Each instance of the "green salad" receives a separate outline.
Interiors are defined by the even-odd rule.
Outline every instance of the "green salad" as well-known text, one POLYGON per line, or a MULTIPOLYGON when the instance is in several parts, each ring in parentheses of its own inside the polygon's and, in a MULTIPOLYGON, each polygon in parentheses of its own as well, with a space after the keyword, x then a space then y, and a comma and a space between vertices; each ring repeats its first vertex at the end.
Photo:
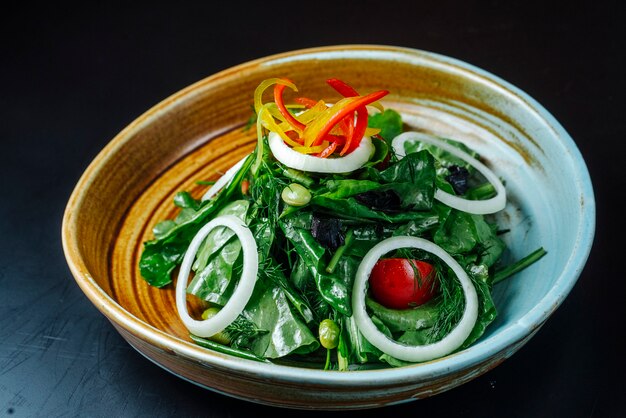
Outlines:
POLYGON ((546 252, 542 247, 512 264, 503 265, 501 259, 507 249, 493 215, 506 206, 506 191, 500 179, 480 161, 479 155, 460 141, 405 130, 400 113, 383 107, 380 100, 388 94, 386 89, 363 95, 338 78, 326 81, 341 97, 334 104, 299 96, 287 105, 283 99, 284 89, 298 90, 289 79, 275 78, 263 81, 254 93, 255 114, 250 127, 256 125, 258 143, 254 151, 229 170, 199 198, 181 190, 173 200, 180 210, 176 218, 161 221, 153 227, 154 239, 145 243, 139 266, 142 277, 153 287, 175 286, 178 315, 194 342, 209 349, 252 360, 344 371, 362 368, 400 366, 437 359, 464 349, 477 341, 498 315, 491 294, 494 285, 540 259, 546 252), (203 305, 202 314, 190 314, 191 302, 203 305), (273 101, 263 102, 263 95, 271 87, 273 101))

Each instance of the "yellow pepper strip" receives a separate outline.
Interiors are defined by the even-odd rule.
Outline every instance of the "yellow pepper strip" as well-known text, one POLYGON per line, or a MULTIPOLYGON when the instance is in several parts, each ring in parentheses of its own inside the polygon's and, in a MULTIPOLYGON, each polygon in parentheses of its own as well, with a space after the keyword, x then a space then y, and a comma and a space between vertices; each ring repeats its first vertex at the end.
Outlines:
POLYGON ((278 78, 271 78, 262 81, 255 90, 254 97, 254 105, 255 111, 258 115, 262 106, 263 106, 262 99, 263 92, 269 87, 275 84, 280 84, 289 87, 293 90, 297 92, 298 90, 296 86, 292 83, 284 79, 278 78))
POLYGON ((384 112, 384 108, 380 102, 378 101, 372 103, 367 105, 367 106, 371 106, 377 109, 382 113, 384 112))
POLYGON ((335 103, 332 107, 326 109, 313 121, 307 125, 303 133, 304 145, 308 147, 312 145, 321 129, 324 127, 333 116, 352 103, 362 98, 358 96, 356 97, 349 97, 341 99, 335 103))
POLYGON ((285 123, 286 122, 283 116, 274 102, 270 102, 263 105, 272 116, 277 119, 281 121, 281 123, 285 123))
POLYGON ((329 142, 327 141, 323 141, 320 145, 312 147, 308 147, 299 145, 297 147, 293 147, 294 150, 304 154, 314 154, 322 152, 323 150, 329 146, 329 142))
POLYGON ((275 132, 282 138, 284 142, 293 147, 300 147, 301 145, 290 138, 276 123, 269 110, 267 111, 269 104, 267 104, 262 107, 261 118, 262 123, 265 128, 271 131, 275 132))
POLYGON ((368 127, 365 131, 364 136, 368 136, 370 137, 378 134, 379 132, 380 134, 381 129, 377 128, 370 128, 368 127))
MULTIPOLYGON (((294 116, 297 120, 306 125, 314 119, 323 111, 327 109, 327 107, 323 100, 320 100, 315 106, 299 114, 294 116)), ((301 137, 302 133, 295 129, 289 124, 286 122, 284 122, 279 125, 282 129, 286 131, 290 130, 294 130, 299 133, 301 137)), ((276 110, 279 114, 277 107, 276 110)))

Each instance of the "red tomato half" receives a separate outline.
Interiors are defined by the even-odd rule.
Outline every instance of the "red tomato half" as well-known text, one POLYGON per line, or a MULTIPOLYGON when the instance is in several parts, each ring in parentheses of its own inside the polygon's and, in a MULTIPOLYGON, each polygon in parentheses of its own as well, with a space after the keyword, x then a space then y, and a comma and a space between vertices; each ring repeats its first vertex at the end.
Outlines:
POLYGON ((433 266, 426 262, 401 258, 392 258, 390 259, 380 259, 375 265, 369 278, 369 287, 375 300, 387 308, 396 309, 405 309, 420 305, 428 301, 436 294, 437 286, 435 282, 435 271, 433 266))

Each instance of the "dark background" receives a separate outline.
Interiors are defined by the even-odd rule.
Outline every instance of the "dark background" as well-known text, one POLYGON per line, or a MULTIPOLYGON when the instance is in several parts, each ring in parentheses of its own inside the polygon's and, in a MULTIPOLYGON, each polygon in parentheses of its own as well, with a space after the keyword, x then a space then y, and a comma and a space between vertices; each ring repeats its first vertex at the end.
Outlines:
POLYGON ((122 6, 49 5, 45 10, 26 3, 22 10, 3 9, 0 18, 0 136, 0 416, 199 416, 226 417, 258 414, 319 416, 319 412, 299 412, 256 405, 204 390, 167 373, 135 352, 78 289, 65 262, 59 237, 64 206, 82 171, 115 134, 153 105, 182 88, 216 72, 245 61, 294 49, 335 44, 366 43, 413 47, 455 57, 482 68, 518 86, 546 107, 573 137, 588 165, 596 192, 597 214, 596 238, 588 263, 569 297, 532 340, 505 363, 469 383, 435 397, 385 409, 342 413, 362 417, 384 414, 427 417, 613 417, 626 415, 624 320, 623 219, 620 194, 625 191, 623 144, 626 140, 624 20, 614 4, 598 2, 552 7, 521 2, 516 7, 500 1, 482 2, 415 1, 413 5, 380 0, 345 3, 292 2, 280 5, 271 2, 241 3, 235 2, 122 6))

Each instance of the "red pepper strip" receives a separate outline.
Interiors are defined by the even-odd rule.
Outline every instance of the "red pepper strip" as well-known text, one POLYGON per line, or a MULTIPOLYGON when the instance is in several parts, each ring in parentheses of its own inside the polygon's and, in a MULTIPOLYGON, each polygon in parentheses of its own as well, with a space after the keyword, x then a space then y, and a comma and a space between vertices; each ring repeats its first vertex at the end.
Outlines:
POLYGON ((367 128, 368 115, 367 111, 364 106, 363 108, 357 109, 357 116, 356 125, 354 129, 353 135, 349 145, 347 143, 341 151, 340 154, 342 156, 355 150, 359 146, 367 128))
POLYGON ((274 88, 274 99, 277 106, 280 112, 289 124, 298 130, 302 131, 306 126, 294 118, 292 114, 286 109, 283 99, 283 93, 285 86, 280 84, 276 84, 274 88))
POLYGON ((307 108, 309 109, 314 107, 317 103, 317 101, 306 97, 299 97, 294 99, 295 102, 303 105, 307 108))
MULTIPOLYGON (((346 136, 346 142, 340 153, 341 156, 356 149, 360 143, 360 139, 362 138, 367 127, 367 111, 364 106, 356 110, 357 118, 356 128, 352 130, 351 135, 346 136), (352 142, 353 138, 359 138, 353 145, 352 142)), ((359 95, 357 91, 349 85, 341 80, 332 78, 327 80, 327 83, 339 93, 346 97, 353 97, 359 95)))
POLYGON ((345 143, 346 139, 344 136, 329 134, 322 139, 331 143, 337 143, 338 145, 342 145, 345 143))
POLYGON ((317 134, 315 140, 313 141, 312 146, 319 145, 323 139, 335 125, 349 114, 352 114, 355 110, 367 105, 368 104, 379 100, 390 92, 386 90, 382 90, 360 97, 352 102, 330 117, 328 121, 317 134))
POLYGON ((333 78, 327 80, 327 83, 339 93, 345 97, 352 97, 359 96, 358 92, 353 88, 349 85, 341 80, 333 78))
POLYGON ((326 158, 332 154, 335 150, 337 148, 338 144, 337 142, 331 142, 329 146, 322 151, 318 156, 318 157, 322 158, 326 158))
MULTIPOLYGON (((354 97, 359 95, 355 89, 346 83, 338 79, 332 78, 327 80, 327 83, 339 93, 345 97, 354 97)), ((348 123, 349 129, 346 135, 346 141, 340 153, 340 157, 344 155, 351 149, 353 138, 359 138, 358 142, 354 148, 360 143, 360 139, 363 135, 363 132, 359 135, 355 135, 354 123, 348 123)), ((366 112, 366 108, 363 107, 356 110, 358 120, 359 119, 363 119, 363 112, 366 112)), ((353 119, 350 114, 347 118, 353 119)))
MULTIPOLYGON (((341 156, 356 149, 360 143, 360 140, 363 136, 367 127, 367 111, 365 107, 363 107, 356 110, 357 118, 356 127, 351 133, 351 135, 346 136, 346 142, 340 153, 341 156), (359 138, 353 145, 352 142, 353 138, 359 138)), ((341 80, 332 78, 327 80, 327 83, 339 93, 345 97, 353 97, 359 95, 357 91, 349 85, 341 80)))

